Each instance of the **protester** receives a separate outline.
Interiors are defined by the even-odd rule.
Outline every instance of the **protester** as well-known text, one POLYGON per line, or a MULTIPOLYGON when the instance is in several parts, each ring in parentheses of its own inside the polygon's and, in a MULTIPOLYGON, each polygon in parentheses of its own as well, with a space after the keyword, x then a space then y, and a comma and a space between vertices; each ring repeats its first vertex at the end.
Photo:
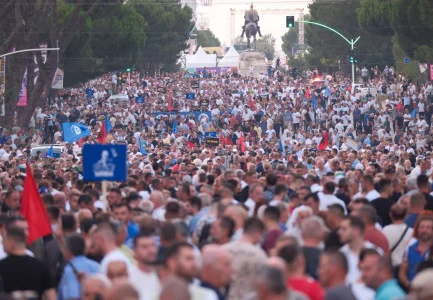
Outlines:
MULTIPOLYGON (((339 72, 329 74, 307 71, 297 77, 276 70, 259 78, 242 77, 233 69, 179 72, 152 76, 133 71, 129 75, 121 72, 107 74, 72 88, 59 90, 38 106, 27 128, 19 128, 11 119, 11 128, 0 129, 0 202, 2 209, 0 220, 0 288, 14 296, 30 290, 36 298, 54 299, 56 288, 58 299, 114 299, 119 297, 149 299, 306 299, 300 292, 312 299, 381 299, 403 297, 393 278, 421 298, 431 296, 425 276, 431 268, 433 235, 432 202, 432 128, 433 104, 431 83, 414 83, 389 68, 364 80, 364 86, 355 87, 339 72), (126 177, 124 181, 87 182, 85 162, 89 145, 126 145, 126 177)), ((107 163, 119 163, 106 152, 96 166, 109 170, 107 163)))

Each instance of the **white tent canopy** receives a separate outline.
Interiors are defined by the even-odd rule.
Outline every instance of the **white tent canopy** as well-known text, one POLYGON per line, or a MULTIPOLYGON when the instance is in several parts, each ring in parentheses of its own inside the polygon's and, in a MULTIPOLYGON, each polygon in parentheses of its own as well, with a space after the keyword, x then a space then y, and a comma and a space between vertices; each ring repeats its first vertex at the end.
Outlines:
POLYGON ((201 46, 199 48, 193 57, 186 62, 186 68, 197 68, 212 67, 216 67, 216 58, 217 58, 216 54, 206 54, 206 53, 201 46))
POLYGON ((239 54, 233 46, 230 47, 230 48, 221 60, 219 61, 218 66, 221 67, 237 67, 239 64, 239 54))

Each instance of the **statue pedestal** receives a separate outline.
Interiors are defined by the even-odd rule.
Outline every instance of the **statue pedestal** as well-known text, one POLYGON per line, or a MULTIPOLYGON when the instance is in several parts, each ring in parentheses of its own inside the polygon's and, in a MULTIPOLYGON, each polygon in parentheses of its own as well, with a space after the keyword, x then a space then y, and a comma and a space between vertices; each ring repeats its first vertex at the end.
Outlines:
POLYGON ((267 74, 267 70, 268 66, 267 60, 264 54, 255 50, 251 50, 240 53, 239 62, 239 75, 246 76, 258 78, 262 74, 267 74))

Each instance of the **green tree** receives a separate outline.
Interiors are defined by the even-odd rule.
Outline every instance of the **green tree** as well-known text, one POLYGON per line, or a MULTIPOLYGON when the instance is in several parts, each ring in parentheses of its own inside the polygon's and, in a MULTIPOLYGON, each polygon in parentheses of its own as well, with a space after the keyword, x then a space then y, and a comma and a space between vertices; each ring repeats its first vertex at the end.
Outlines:
MULTIPOLYGON (((44 64, 40 51, 35 53, 39 69, 38 80, 33 84, 34 75, 32 71, 35 67, 32 55, 26 53, 9 56, 6 68, 6 75, 7 89, 5 95, 6 116, 0 118, 0 125, 4 127, 12 127, 14 115, 17 114, 17 122, 21 127, 26 127, 37 105, 46 98, 50 90, 51 84, 57 65, 57 57, 62 57, 76 36, 86 24, 99 5, 102 0, 76 0, 72 1, 60 0, 41 1, 27 0, 10 0, 0 3, 0 53, 10 52, 11 48, 22 49, 38 48, 40 42, 46 42, 49 47, 55 47, 58 43, 60 47, 58 53, 52 51, 47 53, 47 59, 44 64), (17 97, 20 90, 21 83, 26 67, 28 71, 28 105, 24 107, 16 107, 17 97)), ((120 6, 120 1, 110 0, 120 6)), ((116 9, 116 5, 112 5, 111 9, 116 9)))
POLYGON ((273 60, 275 53, 275 45, 276 39, 271 35, 273 34, 265 34, 263 37, 258 39, 257 42, 257 51, 263 52, 268 60, 273 60))
MULTIPOLYGON (((273 34, 265 34, 264 36, 258 39, 257 38, 256 46, 256 50, 260 52, 263 52, 268 60, 273 60, 275 53, 275 45, 276 39, 271 35, 273 34)), ((234 44, 239 45, 246 45, 247 43, 246 39, 244 39, 240 37, 238 37, 237 39, 236 37, 234 44)), ((251 40, 251 48, 254 48, 254 43, 252 39, 251 40)))
MULTIPOLYGON (((363 29, 358 22, 357 17, 357 10, 360 6, 361 0, 347 0, 343 5, 339 2, 324 0, 317 0, 309 5, 311 21, 320 23, 335 29, 347 37, 356 39, 359 35, 361 37, 355 46, 355 50, 358 55, 358 60, 360 65, 377 65, 382 66, 393 63, 393 57, 391 37, 387 36, 381 36, 369 32, 363 29)), ((347 59, 350 48, 349 44, 336 34, 328 29, 314 25, 305 24, 306 39, 311 49, 311 55, 326 59, 337 60, 344 63, 347 59)), ((322 70, 326 69, 326 66, 321 65, 322 70)), ((337 68, 329 68, 333 70, 337 68)))
POLYGON ((282 49, 286 55, 292 55, 292 49, 297 43, 298 45, 298 39, 299 27, 297 26, 293 27, 295 28, 290 28, 282 37, 282 41, 283 41, 282 45, 282 49))
POLYGON ((151 73, 162 71, 173 71, 178 69, 177 63, 180 57, 180 52, 187 47, 186 43, 189 33, 193 26, 191 21, 192 17, 192 11, 187 5, 182 7, 178 0, 134 0, 135 7, 137 11, 144 19, 146 23, 146 44, 143 50, 144 63, 140 67, 151 73))
POLYGON ((197 35, 197 42, 199 46, 206 47, 219 47, 221 44, 218 38, 214 35, 212 31, 208 30, 198 30, 200 31, 196 31, 197 35))
MULTIPOLYGON (((287 32, 281 37, 282 39, 282 49, 286 55, 290 56, 291 54, 292 56, 292 48, 299 43, 299 26, 298 24, 293 28, 289 28, 287 32)), ((312 18, 308 15, 304 15, 304 20, 309 20, 312 18)), ((305 41, 305 44, 308 44, 308 41, 305 41)), ((305 25, 303 26, 307 26, 309 25, 305 25)))
MULTIPOLYGON (((364 0, 357 11, 358 15, 358 20, 362 27, 370 32, 378 33, 384 36, 394 36, 393 43, 398 43, 394 50, 398 49, 403 50, 395 52, 423 62, 433 62, 433 21, 430 14, 433 10, 433 2, 428 0, 419 0, 415 1, 407 0, 384 0, 379 3, 373 0, 364 0)), ((401 57, 396 58, 398 62, 401 57)))

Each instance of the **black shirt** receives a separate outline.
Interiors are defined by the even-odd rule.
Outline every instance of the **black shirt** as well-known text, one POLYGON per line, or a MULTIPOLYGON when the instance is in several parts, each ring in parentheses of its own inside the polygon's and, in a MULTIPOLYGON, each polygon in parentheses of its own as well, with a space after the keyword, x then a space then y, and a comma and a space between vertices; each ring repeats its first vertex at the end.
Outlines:
POLYGON ((320 249, 312 247, 308 247, 304 246, 302 248, 305 257, 306 267, 306 273, 308 274, 315 279, 318 279, 317 272, 317 268, 319 263, 319 259, 322 252, 320 249))
POLYGON ((379 217, 381 218, 382 222, 382 226, 384 227, 392 223, 390 218, 389 213, 391 207, 395 202, 390 198, 378 198, 371 202, 371 203, 375 208, 379 217))
POLYGON ((431 196, 431 195, 427 193, 423 193, 424 197, 425 195, 426 203, 425 208, 426 210, 430 210, 433 211, 433 196, 431 196))
POLYGON ((12 293, 16 291, 30 291, 35 293, 37 299, 41 299, 44 292, 51 288, 55 288, 55 282, 48 266, 43 262, 35 258, 26 255, 22 256, 10 255, 9 256, 0 261, 0 276, 3 280, 4 288, 7 293, 12 293))
POLYGON ((337 235, 338 228, 337 228, 328 233, 328 234, 325 238, 324 242, 325 246, 325 250, 328 251, 332 250, 336 250, 340 249, 343 245, 340 241, 338 234, 337 235))

